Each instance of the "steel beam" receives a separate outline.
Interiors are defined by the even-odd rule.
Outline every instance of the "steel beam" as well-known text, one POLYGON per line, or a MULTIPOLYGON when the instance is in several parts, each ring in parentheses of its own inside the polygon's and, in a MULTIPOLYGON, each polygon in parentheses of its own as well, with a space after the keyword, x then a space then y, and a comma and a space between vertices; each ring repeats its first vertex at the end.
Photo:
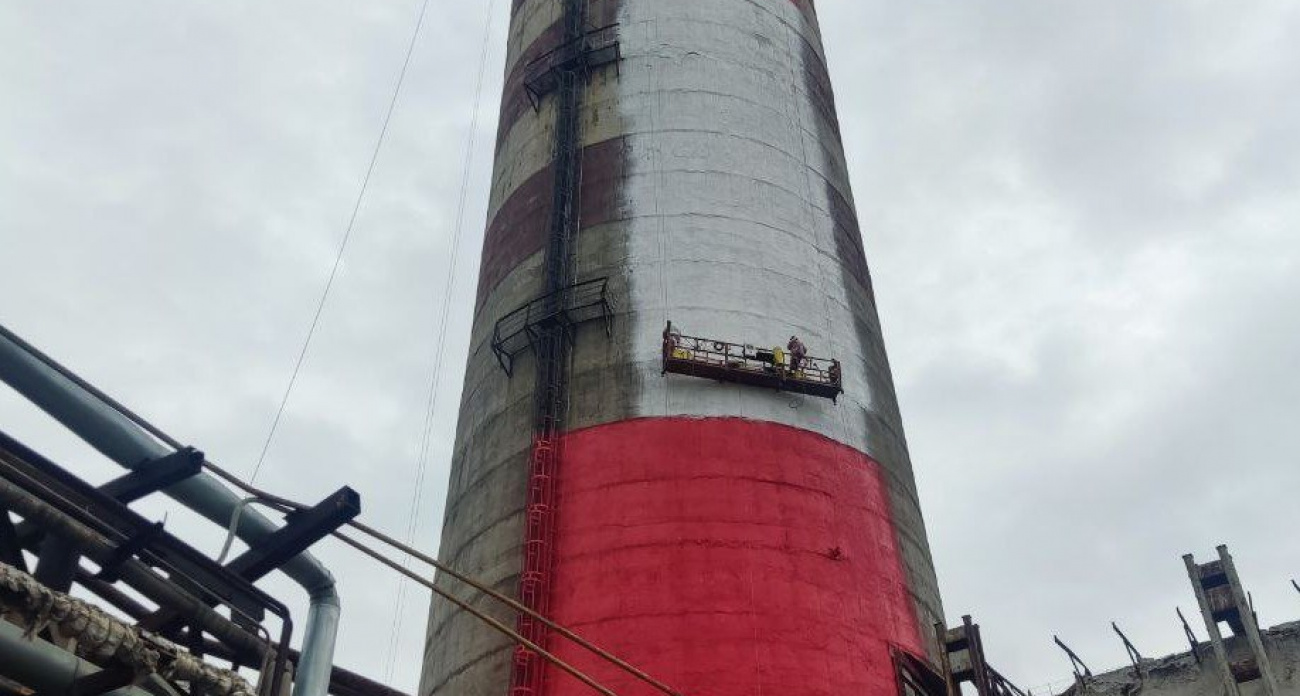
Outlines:
MULTIPOLYGON (((156 532, 156 538, 140 551, 140 558, 167 571, 166 580, 134 557, 121 563, 115 575, 151 600, 229 645, 236 652, 258 661, 267 653, 268 645, 257 638, 257 625, 267 609, 281 618, 280 639, 271 678, 277 684, 284 671, 293 623, 286 606, 166 532, 156 532), (235 622, 227 619, 210 608, 219 602, 229 605, 235 622)), ((0 432, 0 484, 11 510, 37 527, 49 530, 49 539, 64 538, 74 544, 79 552, 105 568, 120 561, 121 542, 139 536, 153 525, 127 507, 0 432)), ((325 635, 333 635, 333 627, 327 626, 325 635)))
POLYGON ((41 546, 34 576, 40 583, 56 591, 66 593, 70 591, 73 578, 78 564, 79 550, 76 541, 57 536, 47 536, 41 546))
MULTIPOLYGON (((410 696, 406 693, 345 669, 335 666, 331 671, 328 693, 334 696, 410 696)), ((215 658, 230 661, 238 658, 228 648, 210 639, 204 638, 202 651, 215 658)), ((302 656, 298 650, 289 650, 288 661, 296 667, 302 656)), ((183 642, 189 640, 188 634, 183 637, 183 642)))
POLYGON ((360 496, 355 490, 345 486, 312 508, 289 516, 284 527, 278 530, 267 539, 227 564, 228 569, 250 582, 254 582, 305 551, 314 544, 358 516, 360 512, 360 496))
MULTIPOLYGON (((227 570, 250 583, 255 582, 305 551, 311 546, 360 514, 360 495, 350 487, 344 487, 312 508, 290 515, 285 525, 264 541, 233 560, 226 566, 227 570)), ((160 610, 140 622, 143 629, 167 633, 181 626, 174 611, 160 610)))
MULTIPOLYGON (((104 495, 117 500, 125 505, 196 475, 201 471, 204 455, 193 448, 186 448, 155 460, 148 466, 130 472, 100 487, 99 491, 104 495)), ((61 592, 69 592, 77 568, 79 555, 75 546, 62 539, 51 538, 42 547, 35 576, 44 585, 61 592)))
POLYGON ((79 567, 74 578, 76 583, 116 608, 132 619, 137 621, 150 614, 151 610, 132 597, 120 590, 112 583, 105 581, 89 571, 79 567))
POLYGON ((123 667, 112 667, 80 677, 72 684, 69 696, 98 696, 132 684, 136 677, 134 670, 123 667))
MULTIPOLYGON (((269 646, 257 637, 243 630, 191 595, 179 589, 174 582, 161 577, 138 561, 133 559, 121 565, 121 574, 124 580, 154 601, 190 616, 202 629, 238 650, 261 656, 265 655, 269 646)), ((0 476, 0 504, 31 520, 49 528, 54 533, 77 541, 87 557, 97 562, 107 562, 117 548, 97 533, 4 478, 0 476)))
POLYGON ((7 510, 0 510, 0 561, 26 572, 27 569, 17 531, 7 510))
POLYGON ((149 495, 163 490, 200 473, 205 457, 203 453, 191 447, 187 447, 155 460, 100 487, 100 491, 124 504, 129 504, 149 495))
MULTIPOLYGON (((0 468, 14 472, 15 480, 26 479, 29 484, 57 494, 63 512, 81 516, 83 522, 93 520, 98 533, 110 532, 115 540, 138 537, 152 529, 154 524, 125 505, 0 432, 0 468)), ((265 608, 274 604, 275 600, 225 570, 213 561, 169 534, 163 533, 147 548, 151 561, 178 570, 183 577, 217 595, 208 603, 227 602, 255 620, 261 620, 265 608)), ((38 566, 37 578, 52 589, 64 591, 76 570, 75 558, 73 563, 55 566, 52 559, 48 571, 38 566), (67 583, 50 583, 45 580, 67 578, 67 583)), ((57 536, 47 535, 42 550, 42 558, 59 559, 49 547, 66 545, 68 541, 59 541, 57 536)))
MULTIPOLYGON (((108 457, 129 470, 184 446, 0 325, 0 379, 108 457)), ((303 641, 305 655, 294 686, 294 696, 325 696, 337 634, 340 604, 334 578, 318 560, 304 553, 285 566, 285 572, 308 593, 309 605, 303 641)), ((165 490, 166 494, 208 519, 224 526, 240 502, 237 495, 212 477, 203 472, 165 490)), ((251 545, 259 542, 275 529, 268 519, 252 510, 242 516, 236 534, 251 545)), ((286 607, 273 600, 276 612, 285 611, 285 627, 289 624, 286 607)), ((276 664, 277 681, 283 664, 276 664)))

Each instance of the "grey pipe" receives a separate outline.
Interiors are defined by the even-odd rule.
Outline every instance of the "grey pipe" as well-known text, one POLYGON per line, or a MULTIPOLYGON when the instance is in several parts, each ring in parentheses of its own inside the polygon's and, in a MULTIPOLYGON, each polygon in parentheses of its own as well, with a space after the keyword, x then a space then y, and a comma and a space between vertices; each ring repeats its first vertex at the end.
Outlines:
MULTIPOLYGON (((40 693, 53 694, 63 694, 72 693, 72 685, 77 679, 101 671, 98 667, 43 640, 24 638, 22 629, 5 621, 0 621, 0 673, 40 693)), ((141 688, 127 686, 110 692, 105 696, 154 696, 141 688)))
MULTIPOLYGON (((235 648, 264 656, 269 648, 254 635, 239 627, 193 596, 180 589, 172 582, 161 577, 138 560, 130 559, 118 565, 117 572, 123 581, 160 605, 192 616, 201 629, 235 648)), ((60 536, 74 541, 88 558, 102 565, 112 562, 116 554, 116 546, 73 519, 6 479, 0 477, 0 508, 11 510, 26 519, 60 536)))
MULTIPOLYGON (((155 439, 121 413, 76 383, 15 336, 0 326, 0 379, 106 456, 126 468, 133 469, 171 453, 171 448, 155 439)), ((281 569, 308 592, 310 603, 293 696, 327 696, 341 606, 332 574, 311 554, 303 553, 286 563, 281 569)), ((224 528, 240 503, 240 497, 208 474, 200 474, 164 490, 167 495, 224 528)), ((250 510, 241 515, 236 534, 247 544, 254 545, 268 537, 276 530, 276 525, 260 513, 250 510)))

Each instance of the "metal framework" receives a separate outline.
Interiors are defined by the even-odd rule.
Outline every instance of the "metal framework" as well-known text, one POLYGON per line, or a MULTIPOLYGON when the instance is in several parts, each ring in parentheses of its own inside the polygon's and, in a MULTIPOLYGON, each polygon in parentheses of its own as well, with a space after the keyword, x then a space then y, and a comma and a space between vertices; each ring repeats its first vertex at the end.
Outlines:
POLYGON ((541 100, 548 94, 560 87, 564 74, 577 74, 587 78, 592 69, 611 64, 617 65, 621 58, 621 48, 617 38, 617 23, 587 31, 576 37, 568 38, 561 45, 531 61, 525 68, 524 86, 534 110, 540 109, 541 100))
POLYGON ((1092 672, 1079 656, 1065 643, 1058 636, 1054 635, 1053 638, 1054 642, 1061 650, 1065 652, 1071 663, 1072 671, 1077 683, 1082 684, 1088 679, 1094 676, 1092 672))
MULTIPOLYGON (((534 433, 528 468, 522 566, 518 587, 520 603, 543 616, 549 612, 553 560, 556 478, 559 473, 561 436, 564 427, 568 397, 568 365, 573 339, 573 324, 568 320, 573 303, 572 262, 572 240, 577 234, 582 157, 580 113, 585 83, 594 59, 590 32, 586 31, 588 0, 563 0, 564 41, 558 49, 542 57, 530 69, 527 89, 536 109, 543 94, 554 92, 556 101, 553 152, 554 181, 549 238, 545 253, 545 293, 524 309, 523 330, 536 356, 536 375, 534 391, 534 433), (534 313, 543 321, 529 321, 534 313)), ((509 689, 510 696, 536 696, 544 691, 546 664, 536 651, 521 644, 514 650, 509 689)), ((519 614, 516 630, 523 638, 544 650, 550 645, 548 628, 528 614, 519 614)), ((609 316, 602 283, 599 305, 604 315, 609 316)), ((508 374, 512 371, 513 355, 502 363, 508 374)))
MULTIPOLYGON (((289 518, 285 526, 275 532, 272 536, 233 560, 225 566, 227 570, 248 583, 257 581, 360 514, 360 497, 353 489, 344 487, 321 503, 289 518)), ((140 621, 141 628, 166 634, 179 630, 184 624, 175 611, 161 610, 140 621)))
MULTIPOLYGON (((96 488, 0 431, 0 479, 11 485, 10 492, 26 497, 49 518, 28 517, 15 526, 5 505, 0 533, 4 549, 24 549, 38 557, 34 578, 53 591, 66 592, 76 584, 139 621, 138 628, 184 645, 195 655, 213 654, 236 665, 260 667, 268 653, 275 657, 270 673, 265 674, 266 696, 278 694, 289 663, 293 622, 286 606, 251 584, 358 514, 359 497, 347 487, 316 507, 296 515, 268 541, 224 567, 132 510, 127 504, 196 474, 204 458, 202 453, 189 447, 96 488), (141 565, 162 573, 175 600, 151 611, 117 588, 119 581, 140 590, 141 565), (87 544, 99 538, 107 540, 105 551, 94 557, 99 571, 87 571, 78 560, 92 551, 87 544), (273 641, 262 625, 268 612, 280 619, 279 638, 273 641), (220 605, 230 610, 228 622, 207 608, 220 605), (81 528, 92 537, 67 532, 81 528), (49 519, 59 520, 63 526, 50 527, 49 519)), ((115 688, 106 668, 103 676, 78 688, 115 688)), ((24 572, 27 564, 21 553, 6 553, 4 561, 24 572)))
POLYGON ((598 319, 604 320, 606 336, 610 336, 612 309, 608 296, 608 278, 602 277, 568 286, 539 297, 505 315, 494 327, 491 347, 499 363, 508 376, 513 376, 514 360, 521 353, 530 349, 537 353, 547 331, 556 326, 568 340, 571 348, 576 327, 580 324, 598 319))
POLYGON ((1029 696, 987 663, 978 625, 968 615, 963 617, 963 625, 949 629, 942 623, 935 624, 934 631, 939 650, 939 665, 935 665, 907 651, 894 646, 891 650, 895 669, 896 682, 900 696, 962 696, 962 683, 969 683, 974 687, 978 696, 1029 696))
POLYGON ((941 648, 940 653, 942 672, 946 686, 946 696, 961 696, 961 683, 973 684, 979 696, 1028 696, 987 663, 979 625, 973 623, 970 616, 962 616, 963 625, 947 630, 942 623, 936 624, 935 631, 941 648))
POLYGON ((1176 607, 1176 613, 1181 623, 1185 636, 1190 644, 1190 652, 1197 664, 1201 664, 1202 660, 1199 649, 1199 644, 1195 634, 1181 611, 1181 608, 1176 607))
POLYGON ((1118 626, 1116 622, 1112 621, 1112 628, 1122 641, 1129 659, 1134 668, 1134 673, 1137 678, 1141 679, 1143 675, 1143 669, 1142 664, 1144 659, 1136 647, 1118 626))
MULTIPOLYGON (((65 585, 75 584, 137 621, 174 615, 161 633, 199 655, 207 655, 239 665, 261 667, 263 656, 273 653, 275 674, 297 673, 294 689, 306 688, 308 678, 316 674, 313 655, 301 656, 287 647, 294 626, 286 607, 252 585, 253 579, 289 563, 285 571, 293 575, 292 564, 303 557, 305 548, 355 516, 360 507, 355 493, 346 487, 313 508, 295 506, 282 528, 253 544, 253 549, 225 567, 133 512, 127 504, 164 489, 172 492, 211 465, 195 448, 186 447, 1 325, 0 340, 47 367, 98 403, 123 416, 172 450, 154 457, 131 462, 132 471, 96 489, 0 431, 0 561, 28 573, 27 553, 38 557, 37 570, 65 585), (273 639, 260 623, 267 612, 281 618, 280 639, 273 639), (119 587, 134 589, 157 606, 150 608, 119 587), (92 571, 76 559, 83 556, 100 566, 92 571)), ((338 696, 402 696, 400 692, 335 666, 329 672, 328 693, 338 696)), ((52 387, 20 371, 0 374, 7 383, 48 411, 42 390, 52 387)), ((258 696, 271 696, 287 682, 262 670, 267 689, 258 696)), ((64 423, 83 438, 99 424, 64 423)), ((313 639, 310 622, 305 641, 313 639)))
MULTIPOLYGON (((72 549, 71 578, 112 605, 127 596, 112 586, 121 580, 184 618, 194 636, 211 635, 224 645, 235 665, 260 665, 265 655, 274 652, 275 659, 271 674, 264 677, 268 696, 278 693, 286 666, 293 624, 286 606, 141 516, 122 503, 0 432, 0 479, 6 484, 7 508, 16 503, 26 504, 25 524, 14 526, 14 542, 40 557, 37 567, 38 580, 42 569, 51 567, 50 576, 60 580, 72 549), (280 637, 273 642, 260 624, 268 612, 280 618, 280 637), (76 557, 86 553, 101 567, 93 574, 78 567, 76 557), (235 620, 226 620, 208 608, 218 604, 226 606, 235 620)), ((201 645, 186 641, 177 631, 167 637, 202 655, 201 645)))
POLYGON ((891 653, 895 670, 896 684, 900 696, 946 696, 947 692, 946 680, 930 663, 910 653, 895 646, 891 646, 891 653))
POLYGON ((806 356, 798 367, 794 368, 788 355, 780 348, 765 348, 700 337, 681 335, 673 331, 671 321, 665 330, 662 354, 662 373, 672 373, 763 387, 836 400, 843 391, 839 360, 806 356))

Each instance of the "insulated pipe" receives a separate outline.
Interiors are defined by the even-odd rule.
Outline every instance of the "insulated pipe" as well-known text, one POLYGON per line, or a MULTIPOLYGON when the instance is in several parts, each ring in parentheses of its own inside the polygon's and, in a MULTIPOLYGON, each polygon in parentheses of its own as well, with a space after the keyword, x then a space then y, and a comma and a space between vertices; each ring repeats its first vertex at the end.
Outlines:
MULTIPOLYGON (((100 452, 127 469, 134 469, 173 452, 171 448, 155 439, 99 397, 69 377, 66 370, 15 335, 0 326, 0 379, 100 452)), ((309 593, 310 604, 293 696, 327 696, 341 606, 332 574, 309 553, 303 553, 284 564, 281 569, 309 593)), ((217 524, 226 527, 241 499, 209 474, 199 474, 162 491, 170 497, 217 524)), ((256 511, 248 511, 240 517, 237 535, 252 546, 270 536, 277 529, 274 523, 256 511)))
MULTIPOLYGON (((177 587, 173 581, 161 577, 138 560, 132 558, 117 565, 117 572, 121 580, 161 606, 192 616, 196 625, 204 631, 237 649, 264 656, 269 648, 257 637, 234 624, 198 599, 177 587)), ((75 541, 86 557, 103 566, 115 561, 118 547, 78 522, 4 478, 0 478, 0 505, 49 530, 53 533, 75 541)))
MULTIPOLYGON (((57 694, 73 693, 72 686, 77 679, 101 671, 98 667, 43 640, 24 638, 22 629, 8 622, 0 621, 0 673, 40 693, 57 694)), ((107 693, 106 696, 152 696, 140 688, 128 686, 107 693)))

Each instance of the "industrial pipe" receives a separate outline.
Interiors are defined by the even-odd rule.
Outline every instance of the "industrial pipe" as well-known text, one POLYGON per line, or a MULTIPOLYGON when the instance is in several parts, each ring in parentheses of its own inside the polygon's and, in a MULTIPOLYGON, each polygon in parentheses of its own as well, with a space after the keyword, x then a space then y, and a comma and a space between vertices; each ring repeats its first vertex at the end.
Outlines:
MULTIPOLYGON (((376 529, 354 519, 346 524, 375 539, 431 566, 441 573, 459 581, 501 602, 514 610, 530 617, 580 646, 668 696, 682 696, 679 692, 615 655, 592 643, 566 627, 555 622, 507 595, 492 588, 422 552, 376 529)), ((260 502, 286 513, 305 509, 304 505, 259 489, 239 479, 220 467, 209 462, 206 466, 217 476, 249 495, 242 503, 260 502)), ((356 541, 335 530, 332 535, 386 565, 392 563, 376 555, 372 550, 360 548, 356 541)), ((397 572, 410 575, 404 567, 397 572)), ((426 584, 424 580, 417 578, 421 584, 426 584)))
MULTIPOLYGON (((180 589, 171 581, 160 576, 136 559, 128 559, 117 564, 117 575, 125 582, 159 605, 191 616, 200 628, 236 649, 264 656, 269 649, 269 645, 231 622, 206 604, 180 589)), ((6 479, 0 478, 0 506, 38 524, 56 534, 75 541, 86 557, 103 566, 117 561, 115 545, 81 524, 6 479)))
MULTIPOLYGON (((0 673, 40 693, 57 694, 73 693, 72 686, 79 678, 101 671, 98 667, 43 640, 25 638, 22 629, 8 622, 0 621, 0 673)), ((137 687, 128 686, 109 692, 104 696, 156 696, 137 687)))
MULTIPOLYGON (((4 327, 0 325, 0 379, 104 455, 130 470, 172 453, 173 448, 153 438, 119 410, 110 399, 4 327)), ((310 604, 293 696, 327 696, 341 606, 332 574, 309 553, 303 553, 283 565, 281 569, 308 592, 310 604)), ((199 474, 162 491, 170 497, 222 527, 228 524, 241 499, 209 474, 199 474)), ((236 534, 251 547, 275 532, 275 524, 255 510, 242 514, 236 534)))

